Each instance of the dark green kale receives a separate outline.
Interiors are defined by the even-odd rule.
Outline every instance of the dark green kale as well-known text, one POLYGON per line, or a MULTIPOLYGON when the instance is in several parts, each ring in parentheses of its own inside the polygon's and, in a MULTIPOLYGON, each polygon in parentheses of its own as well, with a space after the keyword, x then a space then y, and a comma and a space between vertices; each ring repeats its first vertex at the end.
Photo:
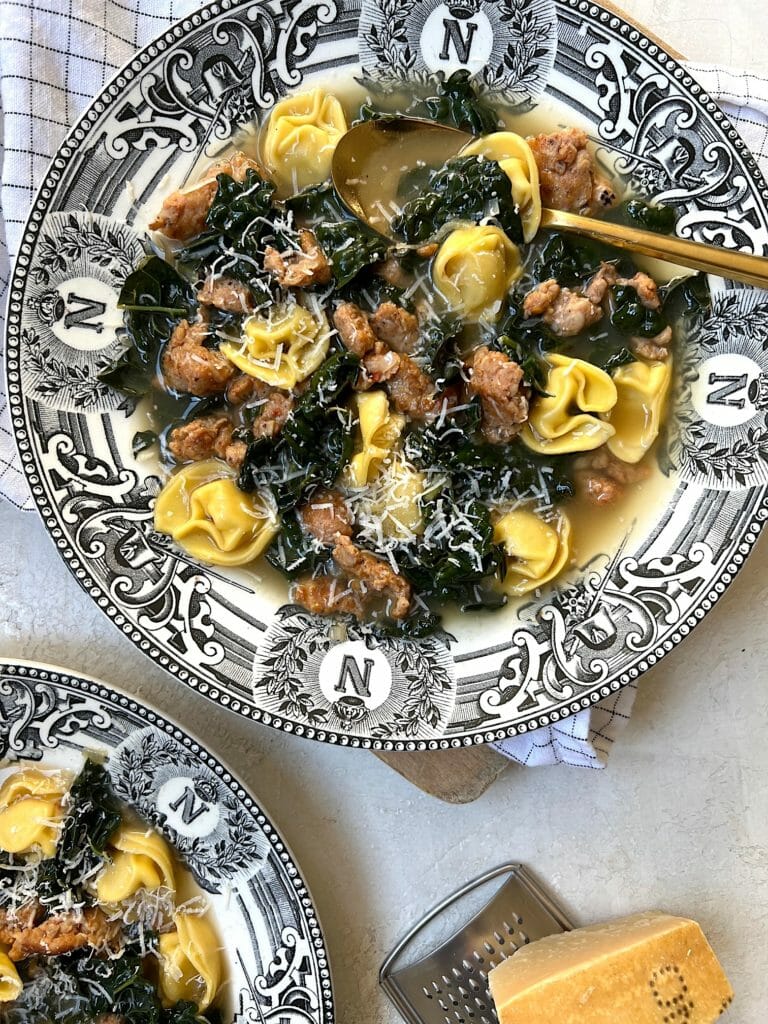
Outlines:
POLYGON ((161 347, 165 343, 180 320, 191 315, 195 307, 194 294, 190 284, 168 262, 153 254, 125 279, 118 300, 119 307, 124 310, 124 323, 129 345, 107 368, 97 375, 100 380, 129 395, 139 397, 146 393, 154 376, 161 347))
POLYGON ((460 320, 448 319, 430 321, 421 330, 418 353, 423 370, 436 381, 439 389, 447 382, 456 378, 461 373, 462 361, 456 349, 455 343, 464 328, 460 320))
POLYGON ((389 282, 371 268, 365 268, 351 281, 345 286, 337 290, 336 295, 344 301, 352 302, 368 312, 374 312, 382 303, 391 302, 409 311, 413 311, 413 301, 405 297, 405 290, 389 282))
POLYGON ((506 603, 506 597, 493 586, 493 580, 501 575, 505 559, 501 547, 493 543, 493 529, 488 508, 478 500, 459 500, 444 494, 424 503, 425 521, 425 534, 433 533, 433 542, 419 546, 413 553, 399 552, 394 554, 402 571, 422 597, 456 602, 463 611, 481 608, 491 609, 501 607, 506 603))
POLYGON ((637 357, 626 347, 623 346, 607 354, 594 350, 589 359, 610 375, 614 370, 635 361, 637 357))
POLYGON ((27 962, 21 967, 25 985, 22 997, 8 1011, 8 1024, 97 1024, 105 1016, 114 1015, 130 1024, 211 1024, 220 1020, 217 1010, 201 1015, 195 1003, 182 1001, 164 1009, 153 982, 144 973, 144 957, 135 945, 129 945, 118 959, 105 959, 88 950, 80 950, 45 960, 27 962))
POLYGON ((630 285, 616 285, 611 289, 612 301, 611 325, 619 332, 624 335, 631 335, 646 338, 656 337, 667 325, 667 320, 661 311, 647 308, 641 301, 635 288, 630 285))
POLYGON ((387 240, 357 219, 352 217, 339 198, 332 184, 328 183, 307 188, 285 201, 286 208, 312 225, 320 245, 333 268, 337 289, 356 287, 359 276, 370 282, 374 276, 367 272, 372 264, 380 261, 386 257, 389 244, 387 240))
POLYGON ((520 366, 524 374, 524 383, 540 395, 546 395, 547 371, 546 364, 535 351, 526 350, 520 341, 514 340, 507 335, 501 333, 489 344, 489 348, 501 351, 520 366))
POLYGON ((338 196, 334 187, 329 181, 318 185, 309 186, 284 201, 285 208, 310 223, 315 223, 321 221, 331 221, 338 218, 347 218, 349 215, 338 196))
POLYGON ((583 281, 594 273, 602 259, 611 260, 615 259, 616 253, 598 244, 584 241, 576 242, 559 233, 553 233, 542 248, 533 266, 533 278, 537 283, 554 278, 560 285, 572 285, 583 281))
POLYGON ((386 239, 358 220, 347 219, 339 222, 322 222, 314 228, 319 243, 327 259, 331 263, 337 287, 344 287, 363 270, 372 264, 385 259, 389 245, 386 239))
POLYGON ((521 242, 523 237, 521 220, 512 195, 511 182, 497 162, 475 156, 453 158, 430 176, 426 192, 405 205, 401 214, 393 219, 392 230, 410 243, 424 242, 435 237, 443 226, 454 221, 478 222, 485 217, 493 216, 508 236, 515 242, 521 242))
POLYGON ((420 639, 434 635, 440 629, 441 619, 439 614, 426 611, 422 607, 417 607, 404 618, 399 620, 387 619, 381 619, 376 622, 374 631, 376 635, 388 637, 404 637, 410 639, 420 639))
POLYGON ((402 202, 409 201, 426 191, 429 186, 429 178, 435 169, 425 163, 424 166, 414 166, 403 173, 398 182, 396 198, 402 202))
POLYGON ((499 116, 493 106, 482 98, 479 86, 467 70, 461 68, 446 78, 442 75, 438 75, 437 93, 425 100, 427 115, 431 118, 475 135, 484 135, 495 131, 499 126, 499 116))
POLYGON ((202 277, 215 261, 217 266, 229 276, 251 285, 262 271, 261 254, 266 242, 284 249, 289 242, 281 233, 279 224, 282 211, 271 202, 275 188, 274 184, 262 178, 255 169, 249 168, 242 183, 226 174, 217 175, 217 189, 206 219, 206 230, 186 243, 175 255, 179 262, 192 268, 202 277))
POLYGON ((499 339, 508 338, 514 348, 525 359, 529 355, 541 355, 547 351, 556 351, 562 346, 562 339, 552 333, 546 324, 538 317, 526 318, 523 313, 523 295, 515 294, 508 298, 506 307, 495 327, 495 337, 488 343, 491 348, 500 347, 499 339))
POLYGON ((425 470, 441 469, 450 479, 455 495, 476 496, 483 500, 500 500, 505 498, 530 496, 539 492, 543 482, 553 504, 573 495, 573 488, 563 460, 544 459, 518 442, 502 445, 491 444, 484 441, 479 433, 481 410, 479 401, 475 400, 453 414, 449 413, 434 423, 414 430, 405 439, 405 454, 417 468, 425 470))
POLYGON ((272 210, 272 200, 275 190, 274 183, 261 178, 257 171, 251 168, 247 170, 244 180, 241 184, 228 174, 218 174, 217 179, 217 190, 207 215, 206 223, 209 228, 222 234, 233 240, 242 240, 244 236, 254 230, 259 233, 259 218, 268 218, 272 210))
POLYGON ((63 824, 57 848, 58 855, 65 861, 72 861, 85 848, 97 859, 102 858, 109 839, 120 823, 121 815, 119 804, 113 790, 109 774, 103 766, 89 759, 74 782, 69 792, 70 807, 63 824))
POLYGON ((158 441, 158 435, 152 430, 138 431, 134 434, 132 441, 132 452, 135 457, 142 452, 146 450, 158 441))
POLYGON ((668 234, 674 231, 677 218, 674 208, 669 206, 655 205, 650 205, 634 198, 625 204, 625 209, 628 217, 638 225, 649 230, 660 233, 668 234))
POLYGON ((351 414, 341 406, 358 373, 359 359, 350 352, 344 351, 333 355, 313 374, 308 387, 276 441, 271 439, 257 439, 250 442, 237 483, 243 491, 270 488, 281 513, 294 508, 308 491, 320 485, 331 486, 351 456, 354 438, 351 414))
POLYGON ((319 547, 305 531, 294 508, 281 518, 281 530, 264 556, 272 566, 290 578, 314 572, 329 562, 331 557, 331 547, 319 547))
POLYGON ((708 315, 711 309, 711 297, 707 275, 702 272, 688 277, 679 278, 670 282, 660 289, 664 315, 669 322, 683 320, 690 326, 695 322, 702 320, 708 315))
POLYGON ((103 857, 108 840, 121 822, 120 807, 114 794, 108 773, 103 766, 88 760, 70 789, 68 810, 64 821, 54 857, 41 863, 39 879, 41 895, 47 898, 71 889, 79 891, 84 876, 97 866, 103 857))

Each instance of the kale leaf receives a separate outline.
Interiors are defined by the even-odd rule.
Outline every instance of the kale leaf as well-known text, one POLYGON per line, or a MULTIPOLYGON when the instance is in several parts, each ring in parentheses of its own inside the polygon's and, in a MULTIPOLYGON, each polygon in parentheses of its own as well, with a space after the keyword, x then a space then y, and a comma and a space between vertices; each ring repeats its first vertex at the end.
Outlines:
POLYGON ((333 355, 313 374, 308 387, 276 441, 262 438, 250 442, 238 480, 239 487, 246 492, 266 487, 271 490, 281 513, 294 508, 308 491, 320 485, 331 486, 351 456, 353 443, 352 416, 340 405, 358 374, 359 359, 351 353, 344 350, 333 355))
POLYGON ((374 629, 375 635, 387 637, 404 637, 412 640, 432 636, 440 629, 441 615, 417 607, 404 618, 399 620, 383 619, 377 621, 374 629))
POLYGON ((337 287, 344 287, 364 269, 386 257, 388 246, 387 240, 358 220, 348 219, 340 222, 322 222, 316 226, 315 231, 319 243, 332 267, 337 287))
POLYGON ((340 217, 348 217, 348 213, 344 207, 332 183, 326 182, 321 184, 309 186, 285 200, 284 205, 287 209, 308 222, 331 221, 340 217))
POLYGON ((353 302, 361 308, 369 312, 374 312, 382 303, 391 302, 409 311, 413 310, 413 301, 405 297, 405 290, 391 283, 370 268, 365 268, 351 281, 345 286, 337 290, 338 297, 345 301, 353 302))
POLYGON ((345 208, 332 184, 327 183, 308 187, 285 201, 286 208, 312 225, 320 245, 332 266, 337 288, 349 287, 351 282, 357 283, 357 278, 373 264, 385 258, 390 244, 385 238, 357 219, 350 217, 349 211, 345 208))
POLYGON ((461 333, 463 326, 460 320, 449 318, 430 321, 422 328, 418 353, 423 371, 436 381, 439 388, 446 382, 454 379, 461 373, 462 361, 456 350, 455 342, 461 333))
POLYGON ((194 295, 190 284, 168 262, 153 254, 145 260, 125 280, 118 299, 118 306, 124 310, 124 323, 129 345, 109 366, 98 374, 98 379, 127 394, 138 398, 147 392, 154 375, 161 346, 168 340, 175 326, 182 318, 190 316, 194 308, 194 295))
POLYGON ((64 821, 54 857, 42 863, 39 874, 41 894, 47 897, 72 889, 79 892, 80 880, 101 861, 109 838, 120 824, 121 812, 108 774, 104 767, 89 759, 71 787, 69 794, 69 808, 64 821))
POLYGON ((281 530, 266 553, 266 559, 275 568, 291 579, 299 575, 314 572, 329 562, 331 555, 330 547, 319 548, 305 531, 294 508, 282 517, 281 530))
POLYGON ((665 317, 671 322, 682 319, 690 322, 704 319, 711 310, 711 295, 707 275, 701 272, 694 275, 676 279, 660 289, 665 317))
POLYGON ((507 335, 501 334, 496 337, 489 347, 501 351, 520 366, 524 374, 524 383, 530 387, 539 394, 546 395, 547 367, 544 361, 534 351, 526 351, 520 341, 514 340, 507 335))
POLYGON ((636 198, 625 203, 625 210, 630 219, 642 227, 655 232, 667 234, 673 232, 677 219, 674 207, 659 205, 649 205, 636 198))
POLYGON ((152 446, 158 440, 158 436, 154 430, 147 430, 145 431, 138 431, 133 435, 132 442, 132 452, 135 457, 152 446))
POLYGON ((497 111, 481 97, 479 86, 466 69, 460 69, 446 78, 442 75, 438 75, 437 94, 424 100, 428 116, 435 120, 455 127, 475 135, 484 135, 495 131, 499 125, 499 119, 497 111))
POLYGON ((496 446, 479 439, 478 432, 481 420, 481 404, 476 400, 454 413, 450 413, 436 422, 412 431, 405 440, 405 454, 417 468, 428 470, 441 469, 450 480, 454 495, 492 500, 531 495, 539 491, 543 479, 553 504, 573 495, 573 487, 562 459, 544 459, 518 442, 496 446))
POLYGON ((262 273, 261 254, 267 241, 283 249, 288 242, 281 235, 277 222, 280 210, 272 201, 275 188, 273 183, 262 178, 255 169, 249 167, 242 183, 223 173, 217 176, 217 189, 206 218, 206 229, 175 253, 178 263, 189 265, 201 275, 215 262, 221 271, 249 285, 262 273))
POLYGON ((650 309, 643 305, 634 287, 630 285, 617 285, 611 288, 613 309, 610 320, 612 326, 623 335, 633 335, 645 338, 651 338, 659 334, 667 325, 666 318, 660 310, 650 309))
POLYGON ((570 285, 582 281, 593 274, 602 258, 612 259, 616 254, 612 251, 606 251, 605 247, 583 241, 576 242, 560 233, 553 233, 542 248, 534 264, 533 277, 538 282, 554 278, 560 285, 570 285))
POLYGON ((8 1011, 9 1024, 89 1024, 97 1024, 104 1016, 113 1014, 129 1024, 213 1024, 221 1018, 216 1010, 201 1014, 195 1004, 189 1001, 180 1001, 167 1008, 163 1007, 154 984, 144 973, 144 953, 130 943, 119 958, 107 959, 100 957, 92 950, 77 950, 54 958, 29 960, 20 966, 25 985, 22 996, 8 1011))
POLYGON ((207 215, 206 222, 209 228, 219 232, 229 238, 242 240, 243 236, 253 230, 259 231, 260 218, 268 218, 272 208, 272 200, 275 190, 275 184, 262 178, 255 169, 249 168, 241 184, 229 175, 220 173, 217 177, 217 190, 207 215))
POLYGON ((493 541, 493 529, 488 508, 478 500, 456 500, 450 496, 440 495, 425 503, 425 529, 429 532, 431 520, 437 519, 440 524, 437 542, 420 548, 409 557, 399 551, 395 555, 401 570, 421 595, 447 601, 455 601, 463 611, 479 608, 499 608, 507 602, 505 596, 489 584, 489 580, 500 575, 504 562, 503 551, 493 541))
POLYGON ((626 347, 623 346, 607 354, 599 354, 593 350, 591 356, 591 360, 608 374, 612 374, 614 370, 635 361, 637 357, 626 347))
POLYGON ((424 242, 435 237, 443 226, 454 221, 468 221, 475 222, 492 215, 510 238, 517 243, 523 240, 521 220, 514 201, 510 180, 497 162, 475 156, 459 157, 450 160, 442 167, 431 174, 426 192, 405 205, 401 213, 393 219, 392 229, 410 243, 424 242))

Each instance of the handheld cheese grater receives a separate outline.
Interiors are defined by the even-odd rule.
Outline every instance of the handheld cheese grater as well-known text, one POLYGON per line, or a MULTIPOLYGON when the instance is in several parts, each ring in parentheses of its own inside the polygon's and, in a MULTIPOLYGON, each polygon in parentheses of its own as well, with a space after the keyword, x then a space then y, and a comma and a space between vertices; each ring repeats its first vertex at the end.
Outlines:
POLYGON ((488 971, 523 945, 552 934, 569 930, 573 927, 565 915, 521 864, 505 864, 469 883, 439 904, 414 926, 386 959, 380 970, 380 984, 407 1024, 497 1024, 498 1020, 488 989, 488 971), (477 902, 483 888, 488 891, 491 882, 507 876, 491 898, 462 926, 455 928, 460 903, 477 902), (432 932, 454 927, 448 939, 431 948, 440 937, 424 938, 424 932, 431 924, 432 932))

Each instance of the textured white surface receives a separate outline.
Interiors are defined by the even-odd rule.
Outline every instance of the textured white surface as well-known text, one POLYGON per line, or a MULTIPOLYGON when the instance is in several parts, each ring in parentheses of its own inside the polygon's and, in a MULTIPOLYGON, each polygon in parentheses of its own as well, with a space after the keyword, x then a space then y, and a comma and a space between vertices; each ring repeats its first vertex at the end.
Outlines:
MULTIPOLYGON (((399 1019, 377 988, 380 960, 415 918, 462 882, 505 859, 520 859, 536 869, 578 924, 653 907, 699 918, 737 990, 736 1004, 725 1019, 734 1024, 764 1024, 768 995, 768 741, 767 657, 768 541, 764 538, 739 579, 695 634, 643 680, 633 717, 605 772, 555 768, 530 771, 512 768, 477 803, 453 808, 424 796, 369 754, 307 743, 236 719, 181 687, 139 654, 89 601, 61 562, 37 518, 0 504, 0 654, 50 662, 102 677, 147 699, 200 735, 243 777, 275 819, 294 850, 316 899, 330 948, 340 1024, 394 1024, 399 1019)), ((767 73, 768 8, 762 0, 738 0, 710 15, 701 0, 633 0, 624 6, 693 60, 733 63, 767 73)))

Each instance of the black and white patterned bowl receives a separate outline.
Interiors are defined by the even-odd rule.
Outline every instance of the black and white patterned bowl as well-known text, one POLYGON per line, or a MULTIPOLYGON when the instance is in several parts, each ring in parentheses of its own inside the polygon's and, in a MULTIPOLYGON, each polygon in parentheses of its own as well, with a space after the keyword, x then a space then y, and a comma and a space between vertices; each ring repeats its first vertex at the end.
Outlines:
POLYGON ((210 155, 244 122, 310 79, 363 71, 374 77, 425 80, 432 72, 467 67, 525 111, 556 100, 567 122, 583 124, 638 189, 681 207, 680 235, 763 253, 768 243, 768 194, 756 164, 722 113, 674 58, 617 14, 578 0, 218 0, 162 35, 135 58, 92 104, 58 152, 32 209, 11 283, 8 322, 8 381, 14 429, 33 496, 61 555, 83 587, 132 642, 181 681, 241 715, 308 737, 346 745, 419 750, 497 739, 554 722, 610 695, 672 650, 715 604, 749 553, 768 513, 768 294, 715 281, 712 316, 688 342, 678 372, 676 429, 667 441, 667 480, 654 517, 587 565, 574 584, 548 592, 526 608, 448 618, 446 632, 428 641, 375 642, 360 629, 340 641, 329 623, 284 603, 285 594, 242 573, 223 575, 192 563, 153 533, 151 507, 159 480, 130 453, 136 419, 122 398, 98 383, 95 372, 118 350, 116 298, 121 282, 148 245, 137 211, 163 180, 182 180, 203 149, 210 155))
POLYGON ((259 805, 238 780, 214 755, 177 725, 129 695, 98 681, 49 666, 0 659, 0 768, 31 762, 44 768, 78 768, 85 752, 103 754, 116 793, 163 834, 189 867, 207 897, 224 944, 227 1012, 224 1016, 235 1024, 334 1024, 333 996, 326 948, 312 900, 290 851, 259 805))

